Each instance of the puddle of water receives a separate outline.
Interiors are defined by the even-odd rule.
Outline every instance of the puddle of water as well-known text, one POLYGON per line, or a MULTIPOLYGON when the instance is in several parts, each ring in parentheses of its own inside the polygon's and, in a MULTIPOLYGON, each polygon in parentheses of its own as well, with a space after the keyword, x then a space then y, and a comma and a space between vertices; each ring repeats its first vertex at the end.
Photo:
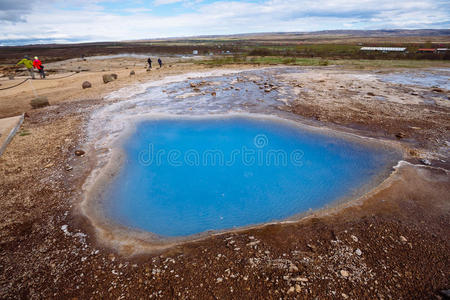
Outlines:
POLYGON ((436 101, 432 99, 424 99, 423 102, 424 104, 431 105, 436 105, 436 101))
POLYGON ((425 71, 412 71, 382 75, 378 75, 378 79, 384 82, 399 84, 410 85, 416 85, 424 87, 437 87, 445 89, 450 90, 450 69, 444 69, 433 69, 425 71))
POLYGON ((234 116, 217 118, 166 118, 139 122, 134 133, 127 138, 123 145, 126 157, 125 163, 105 194, 107 213, 112 220, 128 227, 151 232, 164 237, 179 237, 192 235, 211 230, 220 230, 284 219, 311 209, 317 209, 342 197, 352 195, 360 188, 375 178, 387 166, 388 158, 387 153, 379 149, 351 141, 305 130, 286 122, 234 116))
POLYGON ((387 97, 383 96, 375 96, 374 99, 381 101, 386 101, 387 99, 387 97))

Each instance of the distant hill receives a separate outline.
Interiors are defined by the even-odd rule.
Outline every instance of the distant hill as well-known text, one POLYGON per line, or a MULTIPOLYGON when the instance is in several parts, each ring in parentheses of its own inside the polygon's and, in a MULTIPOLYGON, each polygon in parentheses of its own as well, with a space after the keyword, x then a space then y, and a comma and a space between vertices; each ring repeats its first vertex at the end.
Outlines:
MULTIPOLYGON (((206 38, 241 37, 239 38, 247 37, 251 37, 272 36, 276 35, 281 36, 342 36, 365 37, 396 37, 394 36, 402 37, 425 36, 450 36, 450 29, 418 29, 414 30, 400 29, 387 29, 385 30, 381 29, 379 30, 329 30, 309 32, 275 32, 253 33, 249 33, 225 35, 211 35, 193 36, 188 38, 206 38)), ((161 39, 163 40, 182 39, 186 39, 186 37, 180 37, 178 38, 173 38, 161 39)))
POLYGON ((389 30, 331 30, 321 31, 306 33, 300 33, 298 34, 329 35, 347 35, 367 37, 380 36, 450 36, 450 29, 419 29, 415 30, 395 29, 389 30))
MULTIPOLYGON (((398 37, 406 38, 411 40, 404 40, 404 42, 412 42, 411 38, 418 37, 423 37, 438 38, 440 42, 448 42, 447 36, 450 40, 450 29, 418 29, 414 30, 400 29, 381 29, 379 30, 329 30, 310 32, 274 32, 248 33, 224 35, 207 35, 160 38, 144 39, 121 41, 87 42, 87 43, 68 38, 63 41, 55 41, 52 39, 30 39, 0 40, 0 47, 5 46, 11 46, 20 45, 25 46, 38 45, 42 46, 44 45, 71 44, 76 45, 78 44, 87 45, 115 43, 134 43, 160 41, 173 41, 188 40, 188 41, 209 39, 213 40, 217 39, 222 40, 230 39, 249 40, 292 40, 299 39, 305 41, 309 40, 314 41, 328 39, 334 43, 333 39, 344 39, 367 38, 386 39, 398 37)), ((424 42, 424 40, 419 40, 416 42, 424 42)))

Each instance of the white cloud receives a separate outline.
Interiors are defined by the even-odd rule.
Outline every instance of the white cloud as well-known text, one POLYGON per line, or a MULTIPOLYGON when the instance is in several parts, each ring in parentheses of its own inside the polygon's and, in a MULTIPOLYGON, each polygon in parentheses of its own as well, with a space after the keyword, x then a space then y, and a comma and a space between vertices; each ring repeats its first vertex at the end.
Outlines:
POLYGON ((183 2, 183 0, 156 0, 152 3, 157 6, 162 5, 171 4, 176 3, 183 2))
MULTIPOLYGON (((415 29, 420 28, 440 28, 443 23, 449 26, 450 14, 446 2, 409 0, 398 1, 386 0, 337 0, 333 1, 291 0, 268 0, 263 2, 229 1, 219 1, 208 4, 198 3, 190 8, 191 13, 181 13, 170 16, 159 16, 150 8, 142 6, 121 10, 121 14, 113 13, 103 8, 100 1, 83 1, 67 0, 72 4, 77 3, 77 10, 62 9, 58 1, 39 2, 40 6, 32 9, 22 18, 24 22, 16 23, 4 19, 0 24, 0 40, 38 40, 95 41, 140 39, 161 37, 258 32, 307 31, 341 29, 349 28, 354 29, 403 28, 415 29)), ((176 0, 155 0, 160 4, 168 3, 176 0)), ((183 1, 183 6, 193 1, 183 1)), ((2 12, 7 10, 0 10, 0 21, 2 12)))

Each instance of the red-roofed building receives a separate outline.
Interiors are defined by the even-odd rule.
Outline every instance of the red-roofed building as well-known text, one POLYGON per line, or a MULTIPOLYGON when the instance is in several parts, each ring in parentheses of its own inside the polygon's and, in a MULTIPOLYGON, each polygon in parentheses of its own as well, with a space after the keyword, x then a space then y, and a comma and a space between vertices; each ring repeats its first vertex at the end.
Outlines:
POLYGON ((432 48, 421 48, 423 49, 419 49, 418 48, 417 53, 435 53, 436 49, 432 48))

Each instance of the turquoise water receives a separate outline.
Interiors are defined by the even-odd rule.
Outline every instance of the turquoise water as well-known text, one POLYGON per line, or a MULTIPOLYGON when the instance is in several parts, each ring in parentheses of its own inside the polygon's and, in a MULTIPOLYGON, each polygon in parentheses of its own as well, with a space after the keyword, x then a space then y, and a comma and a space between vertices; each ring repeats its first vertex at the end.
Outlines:
POLYGON ((188 119, 165 119, 144 121, 138 124, 135 132, 127 138, 123 146, 126 154, 125 163, 105 194, 107 215, 119 224, 151 232, 166 237, 176 237, 192 235, 210 230, 220 230, 284 219, 311 209, 317 209, 342 197, 351 195, 387 167, 389 156, 385 150, 374 149, 364 145, 310 132, 284 122, 277 122, 273 120, 238 117, 224 118, 188 119))

